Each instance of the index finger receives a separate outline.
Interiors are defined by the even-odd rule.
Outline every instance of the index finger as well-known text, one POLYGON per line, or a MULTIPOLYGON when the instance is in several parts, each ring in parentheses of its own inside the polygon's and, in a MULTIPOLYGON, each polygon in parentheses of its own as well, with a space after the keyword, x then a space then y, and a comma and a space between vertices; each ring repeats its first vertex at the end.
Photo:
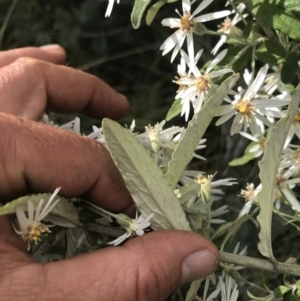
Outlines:
POLYGON ((64 49, 58 45, 54 44, 52 45, 46 45, 39 47, 26 47, 3 51, 0 52, 0 68, 4 66, 12 63, 18 59, 22 57, 30 57, 50 62, 56 64, 65 64, 66 60, 66 53, 64 49))
POLYGON ((94 76, 78 70, 64 66, 56 65, 43 61, 30 58, 21 58, 13 63, 2 68, 0 74, 0 111, 14 115, 20 116, 35 120, 39 119, 43 112, 47 109, 59 113, 66 113, 81 112, 93 118, 100 118, 107 117, 117 119, 123 116, 128 110, 129 104, 126 98, 122 95, 118 93, 107 84, 98 78, 94 76))

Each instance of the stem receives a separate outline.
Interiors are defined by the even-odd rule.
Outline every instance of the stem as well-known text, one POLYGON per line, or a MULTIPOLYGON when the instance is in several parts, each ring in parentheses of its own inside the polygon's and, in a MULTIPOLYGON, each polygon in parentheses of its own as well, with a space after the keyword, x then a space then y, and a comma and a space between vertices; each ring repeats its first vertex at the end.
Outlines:
POLYGON ((268 260, 261 259, 229 253, 220 251, 221 261, 231 264, 240 265, 245 267, 278 273, 292 275, 296 276, 300 276, 300 265, 289 264, 280 262, 275 262, 273 263, 268 260))
POLYGON ((93 204, 86 200, 83 200, 84 202, 88 204, 92 207, 95 208, 100 211, 112 217, 113 217, 118 220, 119 218, 119 216, 108 211, 107 211, 104 209, 93 204))
POLYGON ((94 232, 108 235, 112 237, 116 237, 116 238, 124 234, 126 231, 122 229, 108 226, 101 225, 94 223, 89 222, 87 223, 82 223, 80 226, 81 228, 94 232))

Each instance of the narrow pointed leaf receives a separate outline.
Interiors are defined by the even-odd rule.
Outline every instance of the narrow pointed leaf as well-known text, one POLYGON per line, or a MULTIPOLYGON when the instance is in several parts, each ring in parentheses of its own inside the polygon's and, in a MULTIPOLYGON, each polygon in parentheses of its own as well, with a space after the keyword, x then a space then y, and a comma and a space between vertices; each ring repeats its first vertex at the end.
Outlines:
POLYGON ((175 117, 181 113, 182 106, 181 103, 181 99, 175 99, 175 100, 169 110, 166 117, 166 121, 170 121, 171 119, 175 117))
POLYGON ((174 189, 183 172, 187 165, 190 161, 193 153, 195 149, 210 123, 214 116, 217 109, 220 105, 230 89, 231 89, 238 79, 239 75, 235 74, 226 79, 215 93, 209 99, 198 113, 194 115, 193 119, 189 123, 187 128, 185 132, 173 154, 170 163, 169 161, 168 171, 166 175, 168 182, 174 189))
POLYGON ((260 212, 257 218, 260 225, 259 240, 258 249, 262 255, 275 261, 272 250, 271 239, 271 232, 272 210, 274 198, 274 193, 276 177, 283 148, 286 138, 300 102, 300 86, 298 86, 293 95, 287 112, 287 116, 276 123, 266 144, 265 151, 263 158, 259 163, 260 172, 259 176, 262 186, 262 190, 258 195, 258 199, 260 210, 260 212))
POLYGON ((141 21, 145 11, 148 5, 150 4, 151 0, 135 0, 134 6, 132 11, 131 14, 131 20, 133 28, 136 29, 140 27, 141 21))
POLYGON ((144 148, 128 130, 122 127, 117 123, 108 119, 104 119, 102 123, 106 144, 110 152, 115 163, 119 169, 124 179, 128 189, 132 196, 134 201, 139 209, 145 217, 154 212, 154 215, 151 221, 151 226, 154 230, 165 229, 173 229, 190 230, 190 228, 180 204, 171 187, 168 183, 159 167, 155 163, 144 148))

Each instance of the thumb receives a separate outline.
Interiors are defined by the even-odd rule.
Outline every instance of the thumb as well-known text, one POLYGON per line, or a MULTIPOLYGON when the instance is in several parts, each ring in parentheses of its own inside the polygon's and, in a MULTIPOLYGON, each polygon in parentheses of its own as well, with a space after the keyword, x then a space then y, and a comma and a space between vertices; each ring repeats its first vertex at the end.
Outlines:
POLYGON ((114 301, 118 300, 129 301, 164 301, 182 283, 186 283, 206 276, 215 271, 219 262, 219 253, 215 246, 205 238, 195 233, 183 231, 168 230, 153 232, 131 240, 121 247, 113 247, 85 255, 62 262, 55 262, 47 265, 47 291, 59 293, 53 300, 93 300, 114 301), (69 281, 72 274, 72 282, 69 281), (57 279, 65 279, 58 282, 57 279))

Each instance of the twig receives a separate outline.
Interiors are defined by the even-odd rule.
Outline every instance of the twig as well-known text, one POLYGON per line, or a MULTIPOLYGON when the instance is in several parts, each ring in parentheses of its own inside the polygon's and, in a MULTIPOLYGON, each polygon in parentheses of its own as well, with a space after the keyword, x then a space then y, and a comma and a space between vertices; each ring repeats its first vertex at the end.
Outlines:
POLYGON ((300 276, 300 265, 283 263, 281 262, 272 263, 271 261, 267 260, 250 257, 246 256, 238 255, 221 251, 220 253, 221 259, 223 262, 231 264, 238 265, 250 268, 277 273, 292 275, 296 276, 300 276))

